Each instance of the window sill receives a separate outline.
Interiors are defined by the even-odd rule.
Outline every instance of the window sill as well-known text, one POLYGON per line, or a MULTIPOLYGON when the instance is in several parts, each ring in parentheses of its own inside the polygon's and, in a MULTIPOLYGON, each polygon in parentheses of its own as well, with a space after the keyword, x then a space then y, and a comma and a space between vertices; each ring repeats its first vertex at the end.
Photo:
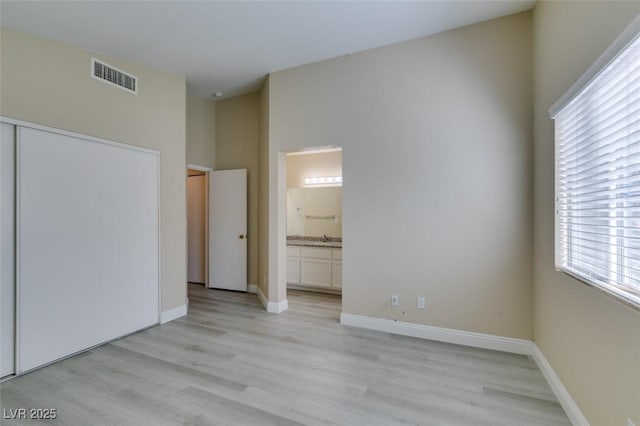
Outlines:
POLYGON ((597 291, 622 304, 640 313, 640 304, 634 300, 624 295, 609 289, 605 287, 600 286, 594 283, 589 281, 583 277, 578 274, 572 272, 561 268, 556 268, 556 270, 565 274, 577 280, 581 283, 597 291))

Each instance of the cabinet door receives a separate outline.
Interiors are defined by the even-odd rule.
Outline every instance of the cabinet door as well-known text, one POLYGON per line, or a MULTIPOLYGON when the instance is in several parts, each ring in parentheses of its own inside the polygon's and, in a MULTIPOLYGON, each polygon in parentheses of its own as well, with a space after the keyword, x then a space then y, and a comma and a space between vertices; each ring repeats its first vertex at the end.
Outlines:
POLYGON ((300 263, 299 258, 287 258, 287 283, 292 284, 296 284, 296 285, 300 283, 300 263))
POLYGON ((342 262, 340 261, 333 261, 332 268, 332 287, 339 288, 343 287, 342 286, 342 262))
POLYGON ((324 287, 331 287, 331 261, 319 259, 307 259, 303 258, 301 261, 301 285, 308 285, 324 287))

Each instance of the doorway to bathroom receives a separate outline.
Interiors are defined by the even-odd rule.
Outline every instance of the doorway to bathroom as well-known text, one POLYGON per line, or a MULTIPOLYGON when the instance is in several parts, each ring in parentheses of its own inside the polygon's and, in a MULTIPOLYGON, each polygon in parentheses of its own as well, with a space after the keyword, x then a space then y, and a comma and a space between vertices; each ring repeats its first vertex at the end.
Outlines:
POLYGON ((203 167, 189 165, 187 171, 187 279, 189 284, 201 284, 208 288, 213 288, 238 291, 248 291, 247 272, 247 169, 214 170, 203 167))
POLYGON ((286 203, 287 207, 287 265, 286 272, 287 290, 292 290, 341 295, 342 291, 342 150, 337 148, 288 153, 286 157, 287 183, 286 203))

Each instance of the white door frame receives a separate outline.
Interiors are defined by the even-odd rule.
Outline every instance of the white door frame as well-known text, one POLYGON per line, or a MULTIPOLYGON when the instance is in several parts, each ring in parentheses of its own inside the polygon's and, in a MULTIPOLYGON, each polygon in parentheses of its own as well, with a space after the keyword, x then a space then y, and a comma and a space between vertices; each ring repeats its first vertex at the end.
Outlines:
MULTIPOLYGON (((191 170, 197 171, 205 173, 206 178, 205 181, 205 228, 205 235, 206 237, 204 258, 205 256, 205 283, 204 281, 205 288, 209 288, 209 219, 208 221, 209 213, 209 173, 215 170, 210 167, 197 165, 189 163, 187 166, 187 180, 188 178, 188 171, 191 170)), ((188 265, 188 250, 184 257, 188 265)), ((185 231, 188 239, 188 232, 185 226, 185 231)), ((185 199, 185 202, 188 206, 188 200, 185 199)), ((188 276, 187 281, 188 283, 188 276)))

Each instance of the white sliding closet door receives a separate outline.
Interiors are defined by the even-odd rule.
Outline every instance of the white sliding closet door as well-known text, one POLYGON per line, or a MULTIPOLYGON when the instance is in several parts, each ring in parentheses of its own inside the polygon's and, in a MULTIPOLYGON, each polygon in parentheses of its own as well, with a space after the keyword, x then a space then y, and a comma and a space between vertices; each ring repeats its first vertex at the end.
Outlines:
POLYGON ((18 328, 17 373, 26 371, 96 345, 158 323, 159 315, 159 154, 126 146, 28 128, 18 127, 17 152, 18 163, 17 184, 18 328))
POLYGON ((14 213, 15 205, 15 126, 0 122, 0 270, 0 377, 14 374, 15 370, 15 260, 15 217, 14 213))

